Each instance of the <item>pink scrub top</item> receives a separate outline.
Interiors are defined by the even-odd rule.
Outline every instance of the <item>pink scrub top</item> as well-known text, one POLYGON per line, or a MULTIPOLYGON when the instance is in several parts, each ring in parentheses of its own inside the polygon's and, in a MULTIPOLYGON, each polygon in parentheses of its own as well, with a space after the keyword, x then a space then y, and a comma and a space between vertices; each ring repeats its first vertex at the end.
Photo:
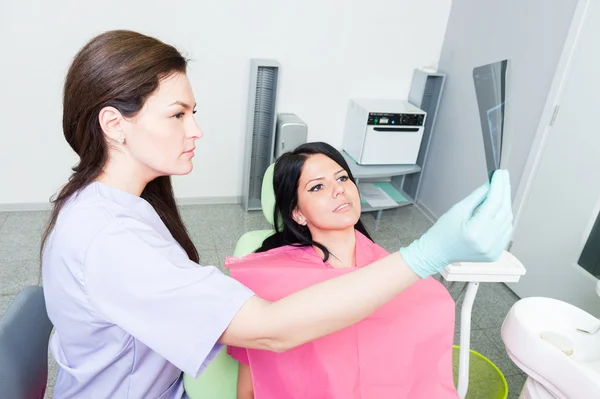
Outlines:
MULTIPOLYGON (((432 277, 418 282, 366 319, 341 331, 282 353, 273 353, 268 351, 231 347, 227 350, 233 358, 250 366, 256 399, 389 399, 458 399, 453 378, 452 349, 454 328, 455 304, 445 287, 432 277)), ((252 254, 243 258, 228 258, 225 262, 233 277, 267 300, 275 301, 301 289, 336 276, 351 272, 353 268, 334 268, 323 262, 312 247, 285 246, 262 253, 252 254)), ((356 267, 362 267, 388 255, 386 251, 356 231, 356 267)))

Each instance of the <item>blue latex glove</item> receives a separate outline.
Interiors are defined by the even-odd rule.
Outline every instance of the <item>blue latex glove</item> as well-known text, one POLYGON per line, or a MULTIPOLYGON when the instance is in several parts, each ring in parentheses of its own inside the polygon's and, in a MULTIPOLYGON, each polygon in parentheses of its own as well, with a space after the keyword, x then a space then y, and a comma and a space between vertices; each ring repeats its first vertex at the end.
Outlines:
POLYGON ((509 175, 506 170, 497 170, 492 177, 492 181, 481 186, 463 200, 456 204, 437 221, 420 239, 416 240, 407 247, 401 248, 400 252, 406 262, 416 274, 423 278, 437 273, 451 263, 460 262, 489 262, 497 260, 509 243, 512 233, 512 225, 513 217, 511 201, 511 191, 509 175))

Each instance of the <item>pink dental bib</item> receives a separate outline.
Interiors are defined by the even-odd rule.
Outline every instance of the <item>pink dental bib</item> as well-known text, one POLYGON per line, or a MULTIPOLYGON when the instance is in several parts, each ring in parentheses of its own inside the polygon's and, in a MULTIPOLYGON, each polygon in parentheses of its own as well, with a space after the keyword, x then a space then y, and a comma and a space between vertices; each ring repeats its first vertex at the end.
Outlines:
MULTIPOLYGON (((338 332, 282 353, 231 347, 228 352, 237 360, 250 365, 256 399, 458 399, 453 380, 452 350, 454 327, 454 302, 445 288, 431 277, 418 282, 364 320, 338 332)), ((267 300, 274 301, 319 282, 354 271, 352 268, 333 268, 321 260, 312 247, 298 247, 286 246, 263 253, 253 254, 243 258, 227 258, 226 263, 233 277, 267 300)), ((384 249, 370 241, 360 233, 356 231, 356 267, 363 267, 389 254, 384 249)), ((330 302, 338 299, 332 296, 330 302)))

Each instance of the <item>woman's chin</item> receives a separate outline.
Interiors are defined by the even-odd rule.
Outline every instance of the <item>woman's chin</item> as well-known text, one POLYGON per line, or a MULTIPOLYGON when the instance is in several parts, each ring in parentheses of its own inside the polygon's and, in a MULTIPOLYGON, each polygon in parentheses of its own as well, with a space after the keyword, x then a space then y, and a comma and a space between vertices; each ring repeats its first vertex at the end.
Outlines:
POLYGON ((337 220, 336 227, 338 229, 343 229, 347 228, 354 227, 356 223, 360 220, 360 214, 349 213, 347 214, 342 214, 338 215, 339 219, 337 220))
POLYGON ((175 169, 171 175, 186 175, 192 172, 193 168, 193 164, 191 160, 184 164, 180 165, 175 169))

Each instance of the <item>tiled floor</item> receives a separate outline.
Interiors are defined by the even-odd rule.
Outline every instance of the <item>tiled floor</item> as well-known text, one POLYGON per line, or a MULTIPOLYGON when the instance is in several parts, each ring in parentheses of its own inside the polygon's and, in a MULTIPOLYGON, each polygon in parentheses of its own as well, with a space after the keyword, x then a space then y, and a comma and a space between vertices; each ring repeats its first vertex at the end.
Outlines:
MULTIPOLYGON (((39 283, 39 240, 48 212, 16 212, 14 213, 0 213, 0 315, 2 315, 16 293, 24 286, 39 283)), ((240 205, 204 205, 181 207, 182 216, 200 253, 202 264, 222 265, 224 257, 231 254, 237 240, 245 231, 269 228, 261 212, 245 213, 240 205)), ((481 284, 475 302, 473 312, 471 342, 472 348, 492 360, 501 370, 507 379, 509 387, 509 398, 517 398, 525 378, 518 368, 507 358, 500 336, 500 327, 509 309, 518 298, 504 284, 481 284)), ((417 209, 411 206, 384 212, 379 228, 375 232, 375 221, 372 214, 363 215, 363 221, 375 240, 389 251, 397 250, 402 244, 408 244, 425 232, 432 223, 417 209)), ((50 376, 48 398, 56 375, 56 364, 50 359, 50 376)), ((450 290, 455 299, 462 287, 458 284, 450 290)), ((457 311, 461 310, 462 298, 457 303, 457 311)), ((458 343, 458 327, 454 339, 458 343)))

